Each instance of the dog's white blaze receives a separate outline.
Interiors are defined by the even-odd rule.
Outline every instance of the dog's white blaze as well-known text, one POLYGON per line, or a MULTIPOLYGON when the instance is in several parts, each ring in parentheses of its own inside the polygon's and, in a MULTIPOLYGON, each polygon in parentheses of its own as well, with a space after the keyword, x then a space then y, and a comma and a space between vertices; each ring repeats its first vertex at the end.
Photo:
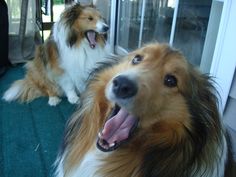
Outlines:
POLYGON ((108 84, 105 90, 105 95, 107 99, 118 104, 119 105, 126 108, 127 110, 132 109, 133 98, 121 99, 117 98, 113 92, 112 90, 113 84, 113 80, 118 76, 124 76, 131 80, 135 82, 137 82, 138 77, 137 79, 139 73, 137 69, 132 69, 128 70, 124 72, 120 73, 112 78, 108 84))
POLYGON ((20 83, 18 83, 14 85, 4 93, 3 98, 4 100, 9 102, 17 99, 21 93, 22 87, 20 83))
POLYGON ((96 26, 97 30, 96 28, 97 32, 104 32, 103 29, 103 27, 108 27, 107 23, 106 25, 102 20, 99 20, 96 24, 96 26))
POLYGON ((113 78, 108 84, 106 87, 105 91, 105 95, 107 99, 111 101, 115 99, 115 96, 112 90, 112 84, 113 86, 112 82, 113 78))
POLYGON ((59 84, 67 95, 72 95, 68 100, 75 100, 76 96, 77 96, 75 90, 80 92, 84 91, 87 78, 92 69, 96 67, 96 63, 106 59, 105 58, 106 53, 103 47, 98 44, 93 50, 90 46, 86 38, 82 40, 79 47, 75 46, 69 47, 71 46, 66 45, 66 37, 68 34, 68 29, 64 27, 64 25, 58 22, 54 26, 54 38, 58 46, 58 50, 60 51, 60 67, 64 69, 64 74, 58 80, 59 84))

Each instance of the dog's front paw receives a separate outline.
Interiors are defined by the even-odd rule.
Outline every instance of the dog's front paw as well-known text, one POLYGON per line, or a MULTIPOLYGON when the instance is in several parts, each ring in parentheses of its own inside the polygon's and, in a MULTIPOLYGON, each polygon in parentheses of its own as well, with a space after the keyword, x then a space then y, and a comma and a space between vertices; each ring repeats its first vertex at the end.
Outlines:
POLYGON ((76 94, 75 96, 68 97, 68 101, 72 104, 76 104, 79 103, 79 98, 76 94))
POLYGON ((49 97, 48 104, 51 106, 55 106, 61 102, 61 99, 55 96, 53 97, 49 97))

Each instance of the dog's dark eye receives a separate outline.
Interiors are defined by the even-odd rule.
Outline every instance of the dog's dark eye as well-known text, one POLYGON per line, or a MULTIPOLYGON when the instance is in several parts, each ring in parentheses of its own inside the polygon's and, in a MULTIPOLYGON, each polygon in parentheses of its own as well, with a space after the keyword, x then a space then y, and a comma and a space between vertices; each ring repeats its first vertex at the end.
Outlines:
POLYGON ((93 20, 93 17, 88 17, 88 20, 91 21, 93 20))
POLYGON ((164 80, 164 84, 168 87, 173 87, 177 86, 177 80, 175 76, 169 74, 165 76, 164 80))
POLYGON ((140 55, 137 55, 133 58, 132 63, 134 65, 139 64, 143 59, 144 58, 140 55))

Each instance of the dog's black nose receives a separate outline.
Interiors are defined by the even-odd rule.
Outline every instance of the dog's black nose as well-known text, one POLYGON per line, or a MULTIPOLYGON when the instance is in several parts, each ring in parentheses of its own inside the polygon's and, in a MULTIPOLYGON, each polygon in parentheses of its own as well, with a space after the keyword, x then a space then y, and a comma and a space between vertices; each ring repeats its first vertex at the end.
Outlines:
POLYGON ((106 32, 109 30, 109 26, 105 25, 107 26, 103 26, 103 31, 106 32))
POLYGON ((113 82, 113 86, 112 90, 115 95, 119 98, 129 98, 135 95, 136 95, 136 94, 138 90, 137 84, 133 81, 124 76, 116 76, 118 77, 114 78, 113 82))

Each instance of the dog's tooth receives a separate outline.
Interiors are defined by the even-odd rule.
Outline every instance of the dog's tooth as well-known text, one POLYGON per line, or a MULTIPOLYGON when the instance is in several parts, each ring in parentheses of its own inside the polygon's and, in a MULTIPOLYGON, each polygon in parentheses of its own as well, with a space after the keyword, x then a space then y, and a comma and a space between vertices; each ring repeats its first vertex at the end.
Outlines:
POLYGON ((109 144, 109 148, 113 147, 114 145, 115 147, 115 143, 111 143, 113 144, 109 144))
POLYGON ((102 138, 102 133, 100 131, 98 134, 99 139, 100 138, 102 138))

